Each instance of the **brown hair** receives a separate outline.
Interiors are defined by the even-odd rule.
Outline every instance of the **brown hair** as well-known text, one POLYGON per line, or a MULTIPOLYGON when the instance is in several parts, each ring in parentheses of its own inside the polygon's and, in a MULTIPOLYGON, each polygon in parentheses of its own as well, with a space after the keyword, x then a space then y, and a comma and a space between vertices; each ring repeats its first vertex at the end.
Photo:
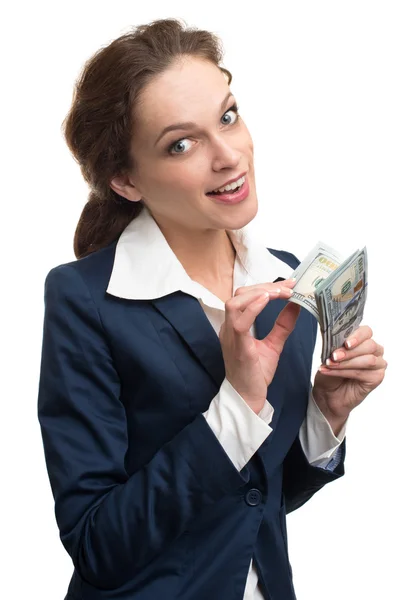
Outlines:
POLYGON ((161 19, 134 28, 98 51, 86 62, 75 84, 71 107, 62 125, 65 140, 83 175, 90 188, 87 202, 82 211, 74 236, 74 253, 78 259, 108 245, 116 240, 125 228, 142 211, 142 203, 129 201, 116 193, 108 184, 113 177, 129 171, 133 166, 130 150, 134 106, 138 102, 140 93, 153 77, 163 72, 176 60, 189 55, 209 60, 216 65, 227 75, 229 85, 233 79, 231 73, 219 65, 223 57, 222 43, 218 37, 210 32, 193 28, 185 28, 186 22, 175 19, 161 19))

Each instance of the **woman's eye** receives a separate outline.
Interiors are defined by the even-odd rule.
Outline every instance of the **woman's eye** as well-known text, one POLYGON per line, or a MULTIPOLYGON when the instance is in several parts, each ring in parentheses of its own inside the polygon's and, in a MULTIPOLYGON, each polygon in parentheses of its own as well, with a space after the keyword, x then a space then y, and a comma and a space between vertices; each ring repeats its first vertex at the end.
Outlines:
MULTIPOLYGON (((228 109, 228 110, 223 116, 231 112, 234 112, 236 116, 234 123, 239 120, 238 107, 235 105, 228 109)), ((228 122, 227 124, 229 124, 228 122)))
POLYGON ((184 145, 185 142, 188 141, 188 138, 184 138, 174 143, 168 148, 169 153, 178 154, 182 154, 185 153, 180 151, 178 152, 173 152, 173 150, 181 145, 184 145))
MULTIPOLYGON (((178 140, 169 146, 168 151, 169 153, 174 155, 181 154, 185 154, 185 151, 180 151, 176 152, 175 150, 181 145, 182 147, 189 138, 183 138, 178 140)), ((229 125, 236 124, 240 117, 238 111, 239 109, 237 105, 235 105, 228 109, 222 118, 224 118, 228 113, 233 112, 235 113, 236 117, 234 121, 229 123, 229 122, 224 125, 229 125)))

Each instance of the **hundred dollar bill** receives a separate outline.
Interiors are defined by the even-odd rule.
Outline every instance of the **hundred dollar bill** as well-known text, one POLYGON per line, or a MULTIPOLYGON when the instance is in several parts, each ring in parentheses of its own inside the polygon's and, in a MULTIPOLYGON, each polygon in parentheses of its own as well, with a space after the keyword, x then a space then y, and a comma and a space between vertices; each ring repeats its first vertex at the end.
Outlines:
POLYGON ((315 296, 315 289, 344 261, 339 253, 322 242, 318 242, 316 246, 312 249, 306 257, 292 274, 291 277, 295 277, 297 281, 293 289, 293 295, 290 299, 290 301, 298 304, 309 311, 320 323, 320 318, 315 296))
POLYGON ((320 241, 290 276, 297 279, 290 301, 298 304, 310 312, 319 322, 323 342, 321 359, 323 363, 329 358, 334 349, 342 347, 345 340, 359 325, 362 320, 367 291, 367 253, 366 248, 353 254, 344 261, 339 253, 320 241))
POLYGON ((328 277, 324 281, 316 291, 317 302, 320 308, 320 313, 323 317, 321 327, 323 338, 322 363, 326 360, 336 348, 340 348, 344 342, 359 325, 362 320, 367 293, 367 283, 368 271, 367 250, 365 249, 356 252, 328 277))

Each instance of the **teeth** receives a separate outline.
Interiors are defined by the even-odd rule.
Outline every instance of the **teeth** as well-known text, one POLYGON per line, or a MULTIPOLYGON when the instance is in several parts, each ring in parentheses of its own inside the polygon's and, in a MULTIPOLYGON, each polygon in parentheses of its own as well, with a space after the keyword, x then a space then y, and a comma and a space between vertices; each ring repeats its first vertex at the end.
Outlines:
POLYGON ((242 176, 241 178, 234 182, 228 185, 221 188, 215 189, 217 190, 211 190, 214 192, 218 192, 231 191, 242 185, 245 181, 245 176, 242 176))

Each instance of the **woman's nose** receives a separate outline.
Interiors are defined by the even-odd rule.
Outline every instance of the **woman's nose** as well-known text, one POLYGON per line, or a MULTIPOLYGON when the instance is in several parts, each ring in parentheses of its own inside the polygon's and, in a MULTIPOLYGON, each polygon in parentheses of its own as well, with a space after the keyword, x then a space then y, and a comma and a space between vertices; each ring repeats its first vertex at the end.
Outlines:
POLYGON ((222 138, 215 140, 213 148, 213 169, 220 169, 226 167, 230 167, 235 168, 239 163, 241 158, 241 154, 240 150, 230 143, 222 138))

